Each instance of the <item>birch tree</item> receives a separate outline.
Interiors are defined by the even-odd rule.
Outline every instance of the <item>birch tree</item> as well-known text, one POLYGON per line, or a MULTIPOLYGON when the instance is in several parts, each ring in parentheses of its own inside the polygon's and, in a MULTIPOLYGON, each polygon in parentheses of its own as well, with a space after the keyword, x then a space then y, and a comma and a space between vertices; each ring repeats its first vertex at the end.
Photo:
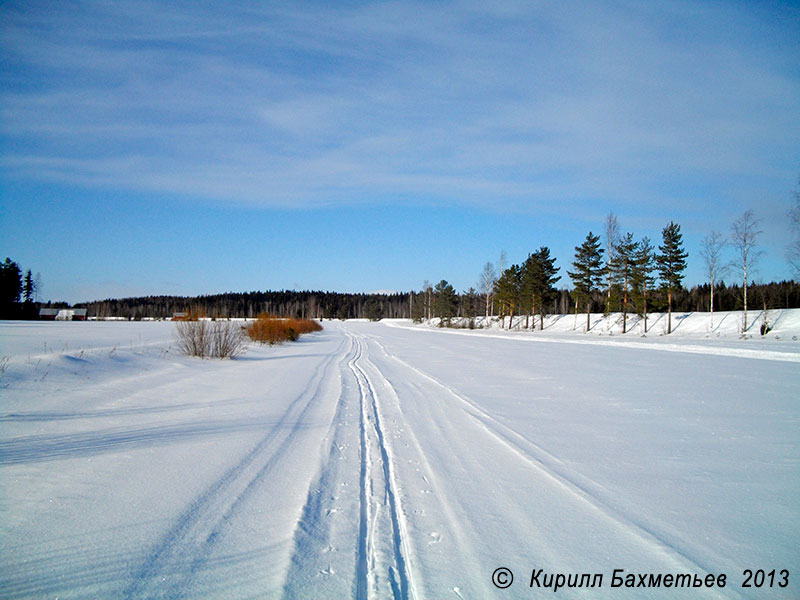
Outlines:
POLYGON ((716 282, 723 277, 727 269, 727 265, 723 264, 722 259, 722 254, 727 242, 722 234, 716 231, 712 231, 709 235, 705 236, 701 242, 701 256, 705 262, 706 275, 709 281, 710 287, 710 294, 709 309, 711 322, 710 326, 713 330, 714 298, 714 294, 716 282))
POLYGON ((789 222, 791 230, 792 239, 787 251, 787 256, 790 264, 794 272, 795 277, 800 280, 800 186, 794 193, 794 202, 791 208, 788 212, 789 222))
POLYGON ((610 310, 613 282, 613 276, 611 264, 614 259, 616 251, 616 246, 620 237, 620 230, 618 221, 616 215, 611 211, 606 218, 604 230, 604 237, 606 257, 606 281, 607 289, 606 310, 610 310))
POLYGON ((732 244, 735 249, 734 265, 741 270, 743 284, 742 288, 743 310, 743 324, 742 333, 746 333, 748 326, 748 280, 752 275, 761 254, 756 248, 758 237, 762 232, 759 228, 760 222, 753 211, 749 209, 732 224, 732 244))
POLYGON ((478 287, 485 296, 485 316, 488 318, 490 314, 490 304, 492 295, 497 278, 496 272, 492 263, 487 261, 480 275, 479 280, 478 287))

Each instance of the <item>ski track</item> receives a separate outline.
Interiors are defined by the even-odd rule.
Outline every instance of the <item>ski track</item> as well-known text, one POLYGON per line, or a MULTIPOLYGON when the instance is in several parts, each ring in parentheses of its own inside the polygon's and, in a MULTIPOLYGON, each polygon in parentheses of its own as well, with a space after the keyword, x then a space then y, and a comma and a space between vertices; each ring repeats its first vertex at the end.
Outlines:
POLYGON ((125 598, 165 598, 176 599, 184 597, 189 593, 194 576, 207 561, 209 555, 224 533, 242 503, 280 460, 290 445, 305 416, 311 408, 320 388, 325 381, 328 369, 345 345, 344 340, 334 353, 317 366, 305 389, 291 404, 280 420, 270 431, 245 457, 190 504, 173 526, 151 552, 149 557, 133 575, 133 581, 123 594, 125 598))
MULTIPOLYGON (((440 493, 443 488, 439 481, 437 470, 432 467, 413 429, 404 420, 402 429, 404 438, 413 445, 414 455, 425 474, 420 473, 420 477, 426 485, 437 492, 435 502, 445 522, 440 524, 449 534, 455 542, 455 548, 463 559, 459 564, 464 565, 479 565, 480 563, 471 550, 472 546, 468 540, 468 531, 472 532, 474 540, 476 536, 469 522, 464 522, 456 517, 454 509, 447 496, 440 493)), ((402 404, 397 389, 385 375, 370 361, 376 372, 392 397, 398 413, 402 416, 402 404)), ((383 353, 389 356, 384 347, 371 336, 365 334, 365 338, 375 343, 383 353)), ((479 590, 482 596, 487 596, 497 590, 483 587, 479 590)), ((441 539, 441 533, 431 532, 434 541, 429 543, 439 543, 441 539)), ((460 597, 459 588, 455 587, 452 591, 455 595, 460 597)), ((417 591, 420 596, 422 591, 417 591)))
POLYGON ((390 452, 382 425, 378 396, 373 384, 361 362, 369 364, 364 352, 364 345, 361 337, 354 337, 358 354, 348 363, 358 384, 361 404, 360 437, 362 454, 360 496, 361 504, 358 551, 358 566, 356 576, 356 599, 365 600, 370 597, 370 579, 374 589, 380 585, 379 574, 370 573, 370 567, 376 564, 379 545, 374 539, 380 500, 376 500, 376 490, 372 488, 374 481, 382 476, 381 482, 391 524, 391 544, 393 551, 393 560, 389 560, 388 577, 395 600, 405 600, 416 597, 415 590, 408 567, 409 550, 407 542, 408 535, 391 463, 390 452), (369 450, 373 444, 379 451, 380 469, 376 465, 369 450), (376 476, 375 469, 380 471, 376 476), (369 523, 371 516, 374 522, 369 523))
POLYGON ((393 460, 382 418, 381 399, 370 373, 381 375, 368 358, 363 338, 360 334, 343 331, 349 347, 341 375, 352 385, 342 385, 335 416, 328 432, 329 446, 319 472, 309 487, 301 516, 295 528, 293 551, 283 589, 283 599, 319 596, 320 576, 337 576, 336 580, 327 580, 331 590, 362 600, 391 597, 395 600, 417 599, 418 595, 410 569, 411 555, 408 530, 393 466, 393 460), (339 537, 339 544, 351 534, 352 545, 348 548, 334 548, 329 545, 332 531, 337 528, 346 530, 345 538, 339 537), (332 564, 353 570, 349 588, 345 593, 344 574, 333 570, 332 564), (342 450, 356 435, 358 440, 357 453, 345 454, 342 450), (347 487, 348 476, 359 479, 358 489, 347 487), (347 414, 351 407, 358 416, 347 414), (335 551, 342 556, 325 556, 335 551))
MULTIPOLYGON (((602 514, 645 543, 678 560, 686 566, 707 573, 713 570, 702 557, 697 556, 668 533, 658 530, 627 509, 616 507, 613 497, 601 485, 587 477, 571 470, 560 460, 481 409, 478 405, 439 380, 390 353, 383 344, 373 338, 372 340, 387 357, 442 389, 464 407, 466 413, 486 432, 562 488, 575 498, 599 510, 602 514)), ((725 590, 729 594, 740 597, 735 591, 725 590)))

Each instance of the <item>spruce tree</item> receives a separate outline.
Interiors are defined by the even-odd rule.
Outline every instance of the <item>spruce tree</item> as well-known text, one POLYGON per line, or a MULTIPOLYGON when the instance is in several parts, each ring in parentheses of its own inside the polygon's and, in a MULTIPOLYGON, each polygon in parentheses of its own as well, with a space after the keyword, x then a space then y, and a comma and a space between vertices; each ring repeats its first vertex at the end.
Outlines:
POLYGON ((610 263, 610 267, 612 276, 612 281, 621 287, 622 295, 623 328, 622 331, 623 334, 627 332, 627 318, 629 298, 629 292, 634 266, 634 253, 638 244, 634 241, 633 233, 628 233, 624 236, 619 238, 614 245, 614 255, 610 263))
POLYGON ((688 255, 683 249, 682 242, 682 235, 678 224, 671 222, 662 230, 663 245, 659 245, 659 253, 656 258, 663 289, 667 292, 668 304, 668 334, 671 334, 671 322, 672 300, 673 293, 681 288, 682 281, 688 255))
POLYGON ((573 263, 574 271, 568 273, 575 287, 573 293, 576 303, 585 302, 587 319, 586 331, 588 332, 590 327, 590 314, 592 295, 597 289, 606 270, 603 266, 602 260, 603 250, 600 246, 600 237, 593 235, 590 230, 582 246, 575 247, 576 254, 573 263))

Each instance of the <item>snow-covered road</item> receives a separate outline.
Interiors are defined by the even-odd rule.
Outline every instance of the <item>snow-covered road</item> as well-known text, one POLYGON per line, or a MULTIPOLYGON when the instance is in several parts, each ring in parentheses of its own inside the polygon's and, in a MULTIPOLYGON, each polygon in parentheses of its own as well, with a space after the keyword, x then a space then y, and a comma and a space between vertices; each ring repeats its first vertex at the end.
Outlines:
POLYGON ((531 598, 553 590, 529 588, 532 572, 542 570, 537 586, 553 574, 603 574, 602 587, 558 589, 559 597, 610 598, 797 597, 800 477, 800 372, 783 347, 759 358, 695 344, 682 353, 679 342, 650 353, 632 344, 577 343, 586 339, 551 339, 541 344, 506 336, 458 335, 379 323, 325 321, 325 330, 279 348, 254 347, 236 361, 202 361, 172 355, 168 323, 54 324, 70 342, 40 340, 57 330, 2 324, 11 357, 3 377, 0 435, 0 595, 4 598, 531 598), (726 588, 611 588, 613 570, 641 574, 728 574, 726 588), (788 587, 741 588, 744 569, 788 570, 788 587), (509 589, 494 587, 491 574, 502 566, 516 576, 509 589))

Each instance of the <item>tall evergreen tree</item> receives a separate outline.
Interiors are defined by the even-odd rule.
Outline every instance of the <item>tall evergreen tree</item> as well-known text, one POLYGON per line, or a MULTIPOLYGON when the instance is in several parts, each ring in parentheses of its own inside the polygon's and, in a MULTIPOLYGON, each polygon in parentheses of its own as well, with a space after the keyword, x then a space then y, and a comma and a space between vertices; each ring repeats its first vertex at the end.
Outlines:
POLYGON ((671 334, 671 323, 672 301, 674 292, 681 288, 683 277, 683 273, 686 267, 686 259, 689 255, 683 250, 682 241, 682 235, 678 224, 671 222, 662 231, 663 245, 659 245, 659 253, 656 258, 663 289, 666 291, 668 300, 668 334, 671 334))
POLYGON ((497 280, 495 295, 497 300, 501 307, 501 316, 503 320, 506 313, 510 314, 509 329, 511 329, 515 312, 521 304, 522 280, 520 265, 513 265, 503 271, 501 277, 497 280))
POLYGON ((34 301, 35 293, 35 286, 32 274, 30 269, 28 269, 25 274, 22 291, 23 301, 26 303, 31 303, 34 301))
POLYGON ((435 315, 441 318, 443 323, 448 323, 451 318, 455 316, 458 305, 458 296, 454 288, 445 280, 441 280, 435 287, 433 293, 433 307, 435 315))
POLYGON ((647 303, 648 293, 652 288, 655 283, 653 272, 655 268, 655 258, 654 249, 650 242, 649 237, 645 236, 636 246, 634 253, 633 270, 631 275, 633 294, 639 309, 639 313, 642 314, 644 322, 644 333, 647 334, 647 303))
POLYGON ((18 317, 18 305, 23 288, 22 277, 22 273, 18 264, 7 257, 4 263, 0 263, 0 317, 5 318, 13 318, 18 317))
POLYGON ((587 319, 586 332, 590 327, 590 318, 592 295, 596 291, 606 270, 603 266, 602 257, 604 251, 600 246, 600 237, 593 235, 590 230, 582 246, 575 247, 576 254, 573 263, 574 271, 567 271, 574 284, 573 296, 577 304, 585 302, 587 319))
POLYGON ((553 284, 562 278, 556 274, 561 268, 555 266, 555 257, 551 257, 549 248, 544 246, 536 252, 530 255, 523 265, 522 286, 527 297, 530 301, 531 312, 534 316, 538 307, 540 317, 540 329, 543 329, 545 304, 553 300, 557 292, 553 284))
POLYGON ((629 308, 629 294, 632 276, 635 266, 635 253, 637 246, 632 233, 628 233, 624 236, 620 236, 614 246, 614 255, 610 263, 611 274, 613 282, 620 286, 622 294, 623 327, 622 332, 623 334, 627 332, 627 315, 629 308))

